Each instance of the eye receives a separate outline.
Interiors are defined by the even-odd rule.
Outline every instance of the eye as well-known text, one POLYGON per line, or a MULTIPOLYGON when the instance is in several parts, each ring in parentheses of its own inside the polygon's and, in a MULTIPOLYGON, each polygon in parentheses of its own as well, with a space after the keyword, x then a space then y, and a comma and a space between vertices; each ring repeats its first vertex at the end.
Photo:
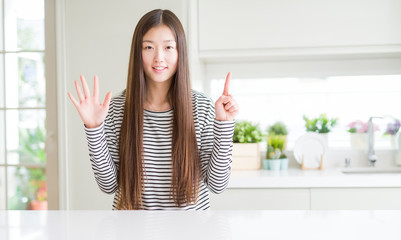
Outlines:
POLYGON ((144 48, 145 50, 149 50, 153 48, 152 46, 145 46, 144 48))
POLYGON ((175 48, 172 46, 167 46, 166 49, 171 50, 175 48))

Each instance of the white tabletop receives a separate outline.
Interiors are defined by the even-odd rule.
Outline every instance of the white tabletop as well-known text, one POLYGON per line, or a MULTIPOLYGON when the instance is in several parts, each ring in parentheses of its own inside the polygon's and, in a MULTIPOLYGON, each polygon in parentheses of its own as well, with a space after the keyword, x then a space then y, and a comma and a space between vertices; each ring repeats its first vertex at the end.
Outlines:
POLYGON ((401 240, 401 232, 399 228, 401 221, 401 211, 195 211, 101 211, 0 211, 0 239, 94 239, 98 240, 105 239, 161 239, 165 240, 172 239, 253 239, 320 239, 331 239, 335 240, 352 239, 384 239, 389 240, 394 239, 401 240))

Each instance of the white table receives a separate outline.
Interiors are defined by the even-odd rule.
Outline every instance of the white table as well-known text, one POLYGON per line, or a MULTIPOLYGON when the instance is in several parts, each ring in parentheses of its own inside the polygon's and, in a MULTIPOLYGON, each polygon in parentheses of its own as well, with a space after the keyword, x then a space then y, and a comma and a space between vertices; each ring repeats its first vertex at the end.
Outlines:
POLYGON ((105 239, 199 239, 294 239, 298 240, 305 239, 331 239, 335 240, 352 239, 387 239, 401 239, 401 211, 196 211, 183 212, 179 211, 81 211, 0 211, 0 239, 94 239, 98 240, 105 239))

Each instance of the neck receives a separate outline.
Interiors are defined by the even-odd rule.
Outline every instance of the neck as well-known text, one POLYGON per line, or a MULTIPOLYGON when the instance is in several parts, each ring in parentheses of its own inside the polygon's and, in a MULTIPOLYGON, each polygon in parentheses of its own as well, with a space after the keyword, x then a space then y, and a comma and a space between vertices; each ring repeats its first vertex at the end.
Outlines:
POLYGON ((147 87, 145 101, 145 109, 153 111, 166 111, 170 109, 171 109, 171 102, 170 104, 168 93, 171 83, 172 82, 168 81, 160 83, 156 83, 149 81, 147 83, 147 87))

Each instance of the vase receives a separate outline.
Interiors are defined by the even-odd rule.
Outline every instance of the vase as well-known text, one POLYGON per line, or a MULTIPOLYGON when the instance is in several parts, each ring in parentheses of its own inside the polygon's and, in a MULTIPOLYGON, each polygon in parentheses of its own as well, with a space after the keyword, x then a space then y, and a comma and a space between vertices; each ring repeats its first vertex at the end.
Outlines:
POLYGON ((368 148, 368 143, 369 145, 368 138, 368 133, 351 133, 350 135, 350 139, 351 147, 352 149, 363 150, 367 150, 368 148))
POLYGON ((271 170, 276 171, 281 169, 281 160, 279 159, 271 159, 267 160, 269 161, 269 170, 271 170))
POLYGON ((401 131, 399 131, 396 136, 396 146, 395 163, 396 165, 401 167, 401 131))
POLYGON ((319 133, 319 135, 323 138, 326 143, 327 146, 328 144, 329 133, 319 133))
POLYGON ((262 168, 266 170, 269 170, 269 165, 270 159, 263 159, 262 162, 262 168))
POLYGON ((390 135, 390 148, 393 149, 397 149, 397 140, 396 135, 390 135))
POLYGON ((287 158, 283 158, 285 159, 281 159, 281 167, 280 165, 281 170, 287 170, 288 168, 289 163, 289 159, 287 158))

